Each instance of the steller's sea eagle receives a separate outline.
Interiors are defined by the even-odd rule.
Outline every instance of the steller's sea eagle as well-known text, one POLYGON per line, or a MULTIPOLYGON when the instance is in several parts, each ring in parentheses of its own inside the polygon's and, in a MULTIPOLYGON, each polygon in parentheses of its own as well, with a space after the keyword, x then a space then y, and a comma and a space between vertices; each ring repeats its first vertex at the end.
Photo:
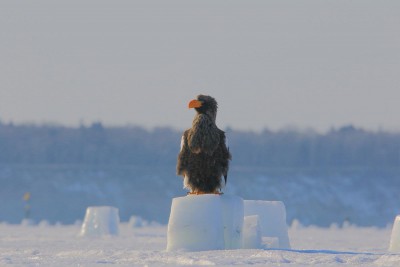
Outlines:
POLYGON ((229 160, 232 158, 226 143, 225 133, 216 126, 217 102, 213 97, 205 95, 198 95, 197 98, 189 102, 189 108, 194 108, 197 112, 193 120, 191 128, 186 130, 183 135, 181 141, 181 147, 177 162, 177 174, 183 176, 184 180, 184 188, 190 190, 189 194, 203 194, 212 193, 219 194, 222 187, 226 184, 229 165, 229 160), (222 182, 222 175, 224 178, 224 182, 222 182))

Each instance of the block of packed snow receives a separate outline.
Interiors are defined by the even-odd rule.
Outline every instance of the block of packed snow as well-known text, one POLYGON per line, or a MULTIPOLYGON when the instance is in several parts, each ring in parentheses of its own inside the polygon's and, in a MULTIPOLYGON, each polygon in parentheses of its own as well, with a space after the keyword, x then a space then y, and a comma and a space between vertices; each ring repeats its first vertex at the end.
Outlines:
POLYGON ((266 236, 262 237, 262 248, 265 249, 271 249, 280 248, 279 238, 277 237, 264 237, 266 236))
POLYGON ((240 249, 242 246, 242 233, 244 217, 244 212, 243 199, 237 196, 231 195, 221 195, 220 198, 222 202, 222 211, 224 231, 224 235, 225 249, 240 249))
POLYGON ((107 235, 118 235, 119 231, 119 222, 120 224, 119 212, 117 208, 108 206, 96 206, 92 207, 87 208, 83 224, 82 224, 80 236, 97 237, 107 235))
POLYGON ((400 215, 399 215, 395 218, 392 230, 390 243, 389 250, 391 252, 400 252, 400 215))
POLYGON ((244 200, 244 216, 257 215, 259 216, 260 225, 262 237, 277 238, 279 242, 279 246, 275 248, 290 249, 290 244, 288 234, 288 228, 286 222, 286 211, 284 203, 280 201, 274 201, 252 200, 244 200))
POLYGON ((24 219, 21 221, 21 225, 24 226, 34 226, 35 224, 35 222, 31 219, 24 219))
POLYGON ((261 248, 261 244, 262 238, 261 230, 259 222, 259 216, 257 215, 253 215, 249 216, 245 216, 244 218, 243 227, 243 234, 242 232, 243 239, 242 244, 242 248, 247 249, 257 249, 261 248))
POLYGON ((242 240, 243 210, 243 200, 235 196, 230 196, 210 194, 202 195, 189 195, 184 197, 180 197, 172 199, 171 211, 168 225, 167 242, 167 251, 174 251, 178 250, 193 251, 216 250, 225 249, 240 248, 242 240))
POLYGON ((133 228, 139 228, 145 226, 146 222, 139 216, 131 216, 129 220, 129 225, 133 228))
POLYGON ((171 210, 168 226, 167 239, 167 251, 174 251, 179 250, 192 251, 213 250, 224 249, 224 234, 222 216, 222 204, 219 196, 217 195, 190 195, 183 197, 174 198, 172 201, 171 210))

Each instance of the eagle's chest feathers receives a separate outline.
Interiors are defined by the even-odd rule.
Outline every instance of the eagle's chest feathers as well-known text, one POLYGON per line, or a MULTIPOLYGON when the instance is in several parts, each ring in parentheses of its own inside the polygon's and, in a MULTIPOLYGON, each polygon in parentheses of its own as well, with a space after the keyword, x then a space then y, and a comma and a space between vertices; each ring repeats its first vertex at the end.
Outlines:
POLYGON ((192 153, 198 154, 203 152, 210 155, 214 153, 218 146, 220 141, 220 137, 219 130, 215 124, 209 116, 202 114, 198 114, 193 121, 192 127, 188 133, 188 146, 192 153))

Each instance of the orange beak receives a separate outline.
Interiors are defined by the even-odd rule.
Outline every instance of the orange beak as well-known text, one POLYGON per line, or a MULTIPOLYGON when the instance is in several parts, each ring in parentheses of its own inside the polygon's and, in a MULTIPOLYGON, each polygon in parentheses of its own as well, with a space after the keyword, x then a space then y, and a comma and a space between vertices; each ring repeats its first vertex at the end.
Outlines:
POLYGON ((198 100, 191 100, 188 105, 189 108, 198 108, 202 106, 202 102, 198 100))

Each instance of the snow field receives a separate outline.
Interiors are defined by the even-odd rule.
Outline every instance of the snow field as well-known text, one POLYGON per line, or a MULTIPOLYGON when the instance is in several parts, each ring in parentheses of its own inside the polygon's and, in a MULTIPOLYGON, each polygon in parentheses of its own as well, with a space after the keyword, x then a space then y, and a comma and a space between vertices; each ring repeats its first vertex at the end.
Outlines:
POLYGON ((54 266, 94 266, 98 265, 147 266, 228 266, 232 265, 247 266, 365 266, 379 266, 396 267, 400 266, 399 236, 400 216, 396 217, 394 224, 383 228, 370 227, 366 228, 357 227, 348 223, 340 227, 333 223, 330 228, 304 227, 296 219, 288 229, 284 222, 286 232, 277 228, 268 228, 260 213, 272 220, 285 221, 285 209, 282 202, 255 201, 244 201, 234 196, 191 196, 173 199, 169 227, 143 221, 140 217, 132 216, 129 222, 119 223, 118 209, 111 207, 88 207, 83 224, 65 226, 60 224, 52 225, 45 221, 36 224, 24 221, 19 225, 0 224, 0 265, 31 266, 35 265, 54 266), (194 248, 167 249, 171 242, 185 246, 192 240, 201 241, 201 236, 209 238, 199 250, 195 243, 194 248), (278 248, 287 237, 292 248, 278 248), (243 249, 236 249, 240 234, 243 239, 243 249), (182 235, 181 226, 189 229, 189 237, 182 235), (262 227, 268 232, 270 236, 264 236, 262 227), (218 249, 209 248, 218 244, 218 249), (210 211, 214 218, 210 219, 210 211), (173 238, 170 240, 171 230, 173 238), (226 219, 230 224, 224 223, 226 219))
POLYGON ((167 243, 167 226, 145 226, 138 228, 134 228, 127 222, 122 222, 120 226, 119 236, 85 237, 79 237, 80 225, 51 225, 42 223, 32 226, 0 224, 0 266, 8 265, 13 266, 105 266, 111 265, 128 266, 225 266, 233 265, 244 266, 328 266, 336 267, 343 266, 379 266, 396 267, 400 266, 400 253, 389 253, 388 249, 391 231, 391 227, 383 228, 370 227, 364 228, 351 225, 344 227, 333 225, 329 228, 305 227, 297 223, 288 228, 292 249, 255 249, 219 250, 196 252, 175 251, 169 252, 165 250, 167 243))

